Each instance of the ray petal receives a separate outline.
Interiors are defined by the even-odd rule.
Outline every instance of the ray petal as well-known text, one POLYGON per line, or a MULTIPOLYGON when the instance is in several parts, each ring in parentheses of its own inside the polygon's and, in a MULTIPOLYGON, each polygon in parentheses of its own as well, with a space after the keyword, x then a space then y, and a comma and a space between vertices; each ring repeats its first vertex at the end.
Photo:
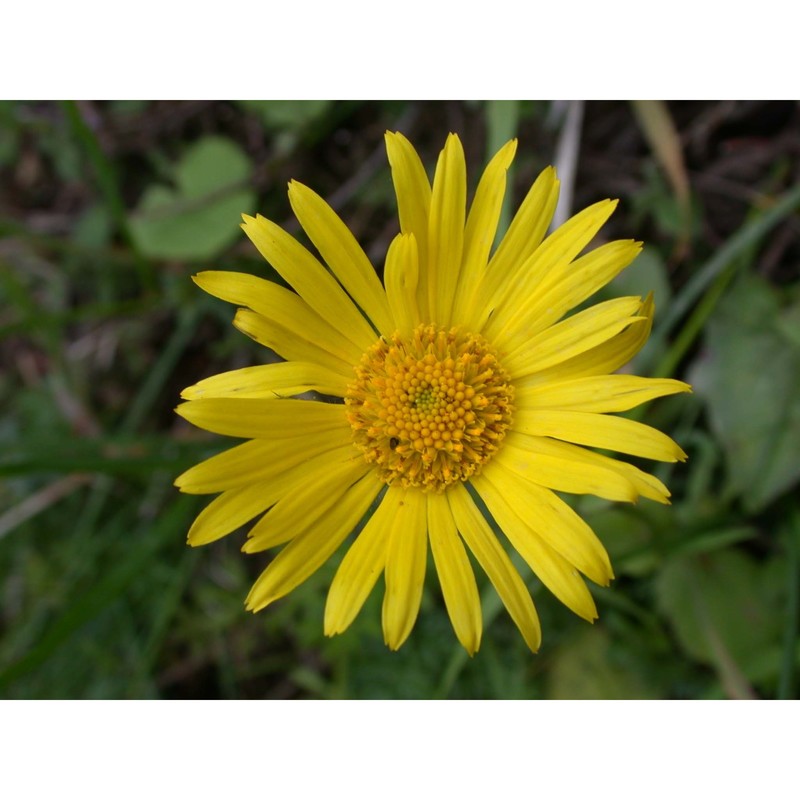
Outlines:
POLYGON ((377 508, 346 553, 335 575, 328 594, 325 610, 324 630, 327 637, 343 632, 351 623, 360 610, 385 567, 388 547, 393 525, 402 506, 405 490, 389 487, 377 508))
POLYGON ((276 398, 288 397, 310 391, 342 397, 346 392, 348 380, 340 374, 315 363, 291 361, 242 368, 218 374, 202 380, 182 391, 180 396, 186 400, 214 397, 243 397, 276 398))
POLYGON ((328 560, 362 518, 380 490, 380 485, 373 476, 368 475, 349 488, 337 501, 334 507, 325 517, 324 521, 312 524, 281 551, 259 577, 250 591, 246 603, 248 610, 256 612, 289 593, 308 578, 328 560))
POLYGON ((663 433, 651 427, 630 419, 587 412, 538 409, 534 410, 521 409, 516 412, 514 425, 516 430, 536 436, 547 436, 590 447, 600 448, 665 462, 685 461, 687 456, 675 442, 663 433))
POLYGON ((402 134, 387 132, 385 136, 387 153, 397 200, 401 233, 413 235, 417 244, 419 277, 417 295, 417 304, 421 313, 427 314, 428 265, 427 261, 428 245, 428 228, 432 193, 430 184, 420 158, 409 141, 402 134))
POLYGON ((518 376, 514 382, 519 387, 538 385, 573 378, 610 374, 627 364, 641 349, 647 340, 652 326, 654 310, 652 293, 645 300, 640 310, 629 326, 611 338, 579 354, 545 369, 523 376, 518 376))
POLYGON ((301 432, 289 439, 257 439, 240 444, 211 457, 182 473, 173 483, 183 492, 191 494, 209 494, 269 480, 279 474, 338 448, 351 447, 352 429, 344 425, 329 431, 314 433, 301 432))
POLYGON ((641 299, 636 297, 624 297, 598 304, 590 307, 554 325, 526 341, 521 337, 515 337, 516 342, 523 340, 519 346, 502 359, 504 366, 514 378, 522 377, 560 363, 610 339, 641 317, 635 316, 641 307, 641 299))
MULTIPOLYGON (((572 470, 574 474, 591 474, 593 470, 598 469, 617 474, 632 486, 637 495, 648 498, 666 505, 671 494, 660 480, 630 464, 571 443, 545 437, 535 436, 513 432, 506 440, 529 453, 537 454, 537 464, 540 457, 554 458, 566 464, 573 464, 572 470)), ((603 498, 609 495, 594 492, 603 498)), ((558 485, 549 488, 559 489, 558 485)), ((604 478, 603 484, 608 488, 604 478)))
MULTIPOLYGON (((189 532, 189 544, 193 546, 203 545, 216 540, 236 529, 267 509, 273 507, 249 532, 248 537, 264 531, 273 532, 277 527, 282 534, 286 529, 286 518, 287 505, 295 509, 295 522, 304 527, 304 520, 310 519, 308 508, 317 509, 329 502, 331 494, 340 493, 369 469, 359 457, 354 461, 352 448, 339 448, 290 467, 283 464, 279 472, 269 478, 247 484, 224 492, 200 513, 189 532), (305 514, 297 511, 315 490, 323 499, 305 507, 305 514), (266 518, 270 524, 263 524, 266 518)), ((253 552, 264 547, 249 547, 243 548, 253 552)), ((286 541, 292 534, 283 539, 278 538, 275 543, 286 541)), ((268 538, 263 534, 256 544, 268 538)))
POLYGON ((350 487, 372 470, 359 453, 354 452, 342 461, 331 459, 329 463, 321 464, 318 470, 307 470, 304 481, 290 492, 284 492, 282 496, 248 533, 248 540, 242 548, 244 552, 257 552, 276 546, 292 539, 323 516, 337 503, 350 487))
POLYGON ((593 412, 619 412, 629 410, 653 399, 673 394, 691 391, 691 387, 684 382, 672 379, 654 379, 622 374, 583 377, 518 389, 515 395, 515 406, 521 409, 557 409, 593 412))
POLYGON ((506 552, 491 530, 488 523, 462 484, 455 484, 448 489, 446 494, 458 531, 495 588, 500 598, 529 648, 535 653, 541 645, 541 626, 529 592, 506 552))
POLYGON ((410 335, 421 319, 417 303, 417 295, 419 275, 419 256, 414 235, 401 233, 392 241, 387 254, 384 273, 387 294, 396 330, 403 335, 410 335))
POLYGON ((536 484, 507 469, 501 459, 495 459, 481 475, 505 498, 513 498, 514 511, 538 537, 545 544, 597 584, 606 586, 614 576, 607 552, 596 535, 581 517, 552 491, 536 484))
POLYGON ((600 246, 573 262, 562 263, 546 275, 538 289, 521 308, 518 318, 518 327, 526 331, 527 335, 532 336, 554 324, 567 312, 578 305, 608 283, 624 269, 629 266, 641 251, 641 243, 629 240, 610 242, 600 246))
POLYGON ((500 346, 506 336, 513 336, 523 325, 526 307, 537 298, 551 273, 561 269, 575 258, 595 236, 617 206, 617 201, 603 200, 581 211, 553 232, 532 254, 526 261, 515 265, 505 277, 491 301, 494 311, 483 332, 486 337, 500 346))
MULTIPOLYGON (((486 278, 482 293, 487 301, 494 299, 509 280, 536 250, 543 241, 557 204, 559 193, 559 182, 553 167, 547 167, 539 175, 526 196, 487 267, 486 278)), ((486 318, 493 306, 487 302, 486 318)))
POLYGON ((352 361, 346 361, 329 353, 328 349, 318 345, 313 341, 294 335, 292 331, 259 314, 248 309, 239 308, 236 313, 233 324, 238 330, 261 345, 270 349, 288 361, 300 361, 314 363, 338 374, 350 381, 353 375, 353 364, 358 362, 361 356, 354 356, 352 361))
POLYGON ((444 494, 429 493, 427 497, 428 513, 428 529, 432 553, 449 617, 458 639, 470 656, 479 650, 482 628, 482 620, 480 598, 471 564, 458 533, 451 509, 444 494))
POLYGON ((276 329, 275 346, 267 344, 287 359, 295 357, 286 353, 283 344, 289 346, 295 340, 313 345, 313 350, 322 350, 329 354, 329 359, 318 361, 326 366, 332 363, 338 370, 348 374, 348 366, 356 363, 364 351, 324 320, 300 297, 287 289, 272 282, 248 274, 217 271, 204 271, 193 277, 194 282, 205 291, 228 302, 251 309, 248 313, 264 320, 264 325, 276 329))
POLYGON ((290 203, 301 225, 331 270, 347 292, 372 321, 377 329, 386 336, 394 332, 386 294, 376 273, 367 256, 347 226, 326 202, 312 190, 296 181, 289 183, 289 197, 290 203))
POLYGON ((604 465, 587 463, 552 453, 547 445, 552 440, 513 433, 507 436, 500 451, 495 458, 506 467, 527 480, 550 489, 576 494, 590 494, 614 501, 635 502, 639 495, 634 484, 619 471, 611 469, 604 465))
POLYGON ((466 166, 463 148, 457 136, 450 134, 440 155, 433 182, 428 233, 428 296, 429 320, 443 327, 449 327, 453 301, 460 274, 463 250, 466 207, 466 166))
POLYGON ((196 518, 189 531, 187 541, 193 547, 208 544, 221 538, 248 522, 267 508, 270 504, 270 498, 266 496, 261 485, 251 484, 224 492, 212 501, 196 518))
POLYGON ((343 404, 327 403, 309 400, 224 397, 220 398, 204 398, 183 403, 175 409, 178 414, 199 428, 227 436, 247 438, 291 438, 300 433, 319 433, 347 426, 343 404))
POLYGON ((262 255, 319 316, 352 342, 362 351, 367 349, 377 337, 373 329, 336 280, 310 252, 279 226, 259 215, 255 218, 244 215, 243 229, 262 255))
POLYGON ((391 527, 391 534, 387 551, 385 572, 386 588, 382 610, 382 624, 386 644, 393 650, 397 650, 410 634, 418 614, 423 590, 427 557, 427 521, 425 496, 417 490, 411 489, 404 492, 391 527))
POLYGON ((470 481, 513 546, 520 554, 543 583, 558 599, 579 616, 591 621, 597 618, 596 607, 589 591, 573 565, 544 542, 540 537, 512 508, 503 493, 482 474, 470 481))
POLYGON ((512 140, 502 147, 487 166, 477 187, 474 199, 467 218, 464 236, 464 252, 461 273, 457 284, 453 310, 453 321, 476 330, 481 323, 485 298, 475 296, 476 290, 486 271, 490 252, 495 239, 506 188, 506 175, 516 153, 517 141, 512 140))
MULTIPOLYGON (((352 448, 347 447, 324 453, 290 466, 283 462, 271 475, 252 482, 252 476, 247 476, 248 482, 226 491, 209 504, 198 517, 189 533, 189 544, 195 546, 209 543, 224 536, 283 499, 306 491, 309 486, 320 485, 333 470, 338 474, 344 470, 338 466, 352 460, 352 448)), ((355 469, 350 469, 351 474, 361 474, 355 469)), ((348 481, 339 481, 343 486, 348 481)))

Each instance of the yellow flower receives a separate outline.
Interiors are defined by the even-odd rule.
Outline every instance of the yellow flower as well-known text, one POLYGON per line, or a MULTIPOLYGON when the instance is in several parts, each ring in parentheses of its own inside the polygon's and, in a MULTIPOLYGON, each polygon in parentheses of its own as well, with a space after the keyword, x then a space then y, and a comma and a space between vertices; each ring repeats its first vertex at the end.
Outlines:
POLYGON ((607 553, 593 531, 555 492, 578 493, 631 502, 642 496, 666 504, 670 493, 658 479, 629 464, 584 448, 597 448, 662 461, 684 460, 685 453, 666 435, 633 420, 612 416, 656 397, 690 390, 683 382, 613 374, 641 348, 649 334, 653 313, 652 298, 622 297, 564 316, 627 267, 640 251, 640 242, 616 240, 580 255, 616 207, 611 199, 595 203, 545 238, 559 194, 555 171, 549 167, 538 177, 496 250, 491 253, 516 140, 504 145, 485 169, 468 214, 465 157, 458 136, 450 135, 439 158, 432 187, 416 151, 402 134, 385 135, 398 204, 401 231, 387 251, 383 286, 363 250, 335 212, 312 190, 294 181, 288 189, 291 206, 322 261, 267 218, 245 216, 243 228, 260 252, 295 291, 250 275, 215 271, 199 273, 194 281, 208 293, 239 306, 234 326, 284 358, 286 362, 245 368, 208 378, 185 390, 177 412, 193 424, 215 433, 249 440, 188 470, 175 481, 184 493, 222 493, 198 516, 189 533, 190 545, 208 544, 258 517, 242 550, 251 553, 285 545, 253 585, 246 607, 256 612, 290 592, 323 564, 367 517, 341 562, 328 593, 324 625, 327 636, 346 630, 383 573, 385 581, 382 620, 386 643, 395 650, 407 639, 418 614, 430 547, 448 613, 458 639, 471 655, 479 648, 482 630, 479 594, 467 549, 487 574, 530 649, 538 650, 541 627, 529 592, 483 512, 483 506, 544 585, 574 612, 590 622, 598 616, 582 575, 603 586, 614 577, 607 553), (325 397, 297 398, 309 391, 325 397))

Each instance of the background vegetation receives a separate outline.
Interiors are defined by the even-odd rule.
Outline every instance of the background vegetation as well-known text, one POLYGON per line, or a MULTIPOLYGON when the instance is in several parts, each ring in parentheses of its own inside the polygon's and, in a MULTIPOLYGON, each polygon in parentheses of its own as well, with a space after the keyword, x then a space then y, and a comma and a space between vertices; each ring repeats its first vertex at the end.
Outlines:
POLYGON ((789 102, 620 103, 444 102, 0 103, 0 696, 11 698, 643 698, 796 697, 800 552, 800 229, 800 108, 789 102), (266 353, 231 327, 233 308, 198 291, 189 276, 209 266, 276 277, 238 229, 239 213, 259 211, 297 234, 284 189, 291 177, 311 186, 334 204, 378 267, 398 226, 382 138, 386 128, 405 132, 431 169, 448 131, 457 131, 465 145, 473 188, 487 155, 513 135, 521 140, 513 176, 516 203, 541 168, 554 161, 572 194, 573 211, 608 195, 622 200, 603 237, 643 239, 647 247, 635 266, 609 289, 610 294, 655 292, 658 311, 652 341, 633 366, 639 374, 679 376, 694 383, 695 394, 651 403, 640 417, 672 434, 690 454, 689 463, 657 470, 675 495, 669 508, 645 501, 633 507, 581 499, 579 508, 607 544, 618 577, 610 589, 595 590, 601 620, 591 627, 563 608, 527 574, 544 628, 544 645, 536 657, 528 652, 490 587, 482 583, 486 629, 479 655, 469 660, 454 640, 431 569, 420 621, 399 654, 390 653, 381 642, 378 590, 347 634, 328 641, 321 635, 324 597, 336 564, 329 564, 289 598, 255 617, 243 611, 243 597, 269 556, 243 556, 239 534, 198 551, 185 547, 185 532, 205 500, 178 495, 171 482, 180 471, 230 444, 184 425, 173 413, 180 389, 210 374, 263 361, 266 353))

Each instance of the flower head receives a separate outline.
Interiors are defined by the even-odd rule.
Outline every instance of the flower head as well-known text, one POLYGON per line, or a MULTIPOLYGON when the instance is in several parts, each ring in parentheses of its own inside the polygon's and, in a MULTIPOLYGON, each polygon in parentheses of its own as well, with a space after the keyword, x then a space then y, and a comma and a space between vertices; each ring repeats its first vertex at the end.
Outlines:
POLYGON ((184 493, 221 493, 196 519, 189 533, 190 545, 208 544, 256 518, 243 549, 250 553, 284 545, 249 592, 247 607, 255 612, 284 596, 318 569, 368 517, 344 556, 328 593, 324 627, 328 636, 347 629, 381 575, 386 579, 382 619, 386 643, 395 650, 406 640, 419 613, 429 546, 455 635, 471 655, 479 648, 482 628, 479 596, 468 550, 488 576, 529 647, 538 650, 542 631, 529 592, 485 515, 484 508, 544 585, 575 613, 591 622, 598 614, 582 575, 604 586, 614 577, 607 553, 593 531, 556 492, 579 493, 632 503, 640 496, 666 504, 670 493, 656 477, 587 447, 669 462, 686 458, 682 450, 664 434, 631 419, 613 416, 653 398, 690 390, 683 382, 615 374, 647 341, 654 311, 652 298, 622 297, 567 315, 630 264, 642 247, 635 241, 613 241, 580 255, 613 211, 615 201, 598 201, 546 237, 557 199, 558 181, 551 167, 538 177, 496 250, 492 251, 515 140, 505 145, 486 167, 467 214, 466 165, 459 137, 450 135, 438 161, 432 187, 414 147, 400 134, 386 134, 386 145, 398 202, 401 230, 387 251, 383 284, 348 228, 318 194, 294 181, 289 186, 290 204, 322 260, 263 217, 244 217, 244 232, 294 291, 254 276, 228 272, 202 272, 194 280, 206 291, 238 306, 234 326, 286 360, 216 375, 186 389, 178 413, 202 429, 248 440, 188 470, 175 481, 184 493))

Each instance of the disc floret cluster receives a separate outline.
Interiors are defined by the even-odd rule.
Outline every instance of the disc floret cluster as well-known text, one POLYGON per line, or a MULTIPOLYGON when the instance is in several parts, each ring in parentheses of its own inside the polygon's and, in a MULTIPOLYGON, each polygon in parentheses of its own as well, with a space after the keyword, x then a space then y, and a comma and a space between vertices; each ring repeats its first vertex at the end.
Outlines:
POLYGON ((382 338, 364 355, 346 395, 347 418, 354 431, 354 442, 386 483, 441 492, 452 482, 465 481, 482 467, 498 449, 512 421, 514 388, 493 351, 481 337, 456 328, 446 330, 430 325, 419 325, 408 338, 395 333, 389 339, 382 338))

